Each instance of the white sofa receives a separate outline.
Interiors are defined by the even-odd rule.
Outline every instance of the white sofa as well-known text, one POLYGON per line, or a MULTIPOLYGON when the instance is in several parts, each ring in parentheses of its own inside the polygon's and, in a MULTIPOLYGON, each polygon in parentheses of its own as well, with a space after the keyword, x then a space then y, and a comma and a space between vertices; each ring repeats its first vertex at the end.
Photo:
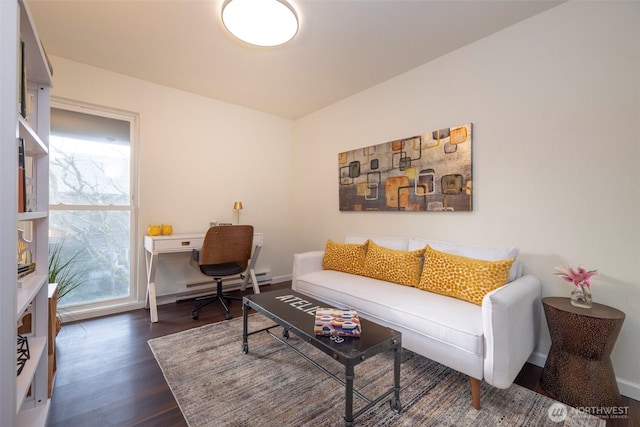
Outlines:
POLYGON ((509 273, 508 283, 484 296, 481 306, 459 299, 376 279, 323 268, 324 250, 295 254, 291 288, 303 294, 341 308, 355 308, 362 317, 401 331, 403 347, 469 376, 473 406, 480 410, 480 385, 482 380, 498 388, 509 387, 534 349, 539 329, 541 283, 535 276, 522 274, 517 248, 493 248, 463 245, 419 238, 372 236, 360 234, 348 234, 344 243, 363 243, 370 239, 380 246, 392 249, 411 251, 429 246, 435 250, 472 258, 492 261, 516 257, 509 273))

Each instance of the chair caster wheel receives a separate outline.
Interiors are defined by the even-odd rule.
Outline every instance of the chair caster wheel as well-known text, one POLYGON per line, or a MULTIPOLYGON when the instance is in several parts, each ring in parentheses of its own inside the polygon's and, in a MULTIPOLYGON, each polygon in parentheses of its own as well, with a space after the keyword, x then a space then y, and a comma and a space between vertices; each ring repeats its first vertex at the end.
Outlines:
POLYGON ((282 334, 285 339, 289 339, 289 332, 286 328, 284 331, 283 329, 283 334, 282 334))
POLYGON ((196 312, 193 312, 192 315, 192 319, 194 320, 198 320, 199 316, 200 315, 196 312))
POLYGON ((227 313, 225 317, 227 321, 228 320, 229 320, 233 318, 233 316, 229 313, 227 313))

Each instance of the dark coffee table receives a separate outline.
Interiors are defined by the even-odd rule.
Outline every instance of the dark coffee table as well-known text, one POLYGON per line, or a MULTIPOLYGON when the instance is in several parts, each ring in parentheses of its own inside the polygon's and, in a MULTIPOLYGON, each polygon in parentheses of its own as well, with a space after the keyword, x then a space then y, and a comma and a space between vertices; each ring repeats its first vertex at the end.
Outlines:
POLYGON ((248 336, 265 331, 279 341, 285 344, 345 387, 345 426, 352 426, 354 419, 390 395, 390 406, 396 413, 401 411, 400 397, 401 333, 363 318, 360 319, 362 330, 360 337, 344 337, 342 340, 327 336, 317 336, 314 331, 315 310, 321 307, 329 307, 327 304, 296 292, 290 289, 282 289, 243 297, 243 353, 249 353, 248 336), (355 366, 367 359, 385 350, 392 350, 394 354, 394 376, 393 385, 376 398, 370 399, 353 388, 355 366), (345 366, 345 381, 337 377, 288 342, 290 331, 345 366), (249 307, 274 321, 275 325, 248 333, 248 315, 249 307), (353 413, 353 398, 354 394, 367 403, 355 413, 353 413), (281 337, 271 332, 272 329, 281 325, 284 329, 281 337))

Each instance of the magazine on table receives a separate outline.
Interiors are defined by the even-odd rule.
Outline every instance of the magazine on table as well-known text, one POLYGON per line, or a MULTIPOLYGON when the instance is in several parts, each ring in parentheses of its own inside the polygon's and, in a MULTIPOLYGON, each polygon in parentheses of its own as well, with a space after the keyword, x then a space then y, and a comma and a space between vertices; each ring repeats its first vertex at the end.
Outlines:
POLYGON ((354 337, 359 337, 361 332, 361 326, 357 311, 353 309, 323 308, 317 308, 315 315, 315 321, 314 330, 316 335, 329 336, 354 337))

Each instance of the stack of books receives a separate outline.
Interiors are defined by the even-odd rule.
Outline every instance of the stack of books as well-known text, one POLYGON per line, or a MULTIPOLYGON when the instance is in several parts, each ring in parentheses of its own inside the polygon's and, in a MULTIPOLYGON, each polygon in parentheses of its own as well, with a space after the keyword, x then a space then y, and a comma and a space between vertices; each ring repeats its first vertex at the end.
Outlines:
POLYGON ((354 337, 359 337, 361 333, 361 324, 356 310, 352 309, 322 308, 317 308, 315 315, 315 320, 314 331, 316 335, 329 336, 354 337))
POLYGON ((22 278, 34 272, 35 270, 36 264, 34 263, 30 263, 26 264, 18 264, 17 272, 18 276, 18 279, 22 278))

